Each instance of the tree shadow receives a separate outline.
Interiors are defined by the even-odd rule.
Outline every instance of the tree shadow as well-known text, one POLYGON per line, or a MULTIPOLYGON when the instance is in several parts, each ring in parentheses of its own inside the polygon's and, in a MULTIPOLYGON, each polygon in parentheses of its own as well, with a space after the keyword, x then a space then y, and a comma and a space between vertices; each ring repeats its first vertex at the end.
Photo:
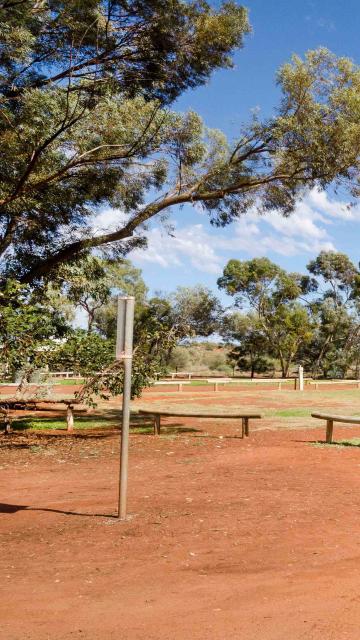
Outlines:
POLYGON ((17 505, 4 503, 0 503, 0 513, 7 514, 13 514, 23 510, 32 511, 37 511, 57 513, 66 515, 70 515, 88 517, 117 518, 117 514, 108 514, 86 513, 77 512, 57 509, 49 508, 34 507, 27 505, 17 505))
POLYGON ((205 434, 195 434, 191 437, 197 438, 212 439, 238 439, 242 440, 245 438, 241 435, 214 435, 203 433, 205 434))

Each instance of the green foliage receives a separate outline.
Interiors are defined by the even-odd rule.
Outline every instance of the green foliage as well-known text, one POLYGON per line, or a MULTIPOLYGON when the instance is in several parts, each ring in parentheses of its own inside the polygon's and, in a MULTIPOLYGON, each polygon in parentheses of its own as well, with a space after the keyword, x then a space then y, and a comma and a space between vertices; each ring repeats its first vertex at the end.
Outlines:
POLYGON ((228 362, 228 349, 226 346, 212 342, 197 342, 193 341, 185 342, 183 341, 172 350, 168 363, 167 369, 170 371, 191 371, 205 376, 215 372, 226 375, 232 372, 228 362))
MULTIPOLYGON (((288 375, 289 369, 301 346, 311 340, 312 326, 307 310, 295 302, 304 291, 305 282, 300 274, 286 272, 266 258, 256 258, 249 261, 230 260, 226 267, 217 285, 235 298, 235 304, 242 308, 247 307, 251 312, 234 335, 235 340, 239 340, 240 344, 235 350, 234 357, 238 356, 238 363, 243 370, 246 366, 253 376, 257 368, 265 370, 271 366, 264 356, 265 352, 279 359, 284 378, 288 375)), ((305 286, 309 290, 309 282, 305 286)))
POLYGON ((311 303, 311 311, 316 323, 316 330, 312 341, 304 351, 304 360, 308 362, 315 376, 321 373, 326 376, 333 377, 344 377, 351 366, 355 366, 355 371, 357 378, 360 373, 359 285, 359 271, 345 254, 332 252, 321 252, 317 258, 309 262, 308 269, 314 279, 317 296, 311 303))
POLYGON ((222 311, 220 303, 214 294, 207 288, 201 285, 197 285, 193 287, 178 287, 175 293, 171 295, 170 299, 174 324, 178 325, 179 329, 185 337, 198 336, 202 336, 206 337, 212 334, 218 329, 220 316, 222 311))
POLYGON ((219 287, 234 297, 236 306, 252 311, 244 317, 234 315, 223 322, 222 333, 227 340, 235 342, 234 357, 246 358, 239 364, 251 370, 252 353, 256 351, 258 341, 263 339, 263 354, 279 359, 283 375, 286 376, 293 361, 304 364, 311 375, 315 377, 321 374, 326 377, 345 377, 351 369, 356 377, 360 377, 360 309, 359 270, 345 254, 324 251, 307 265, 309 275, 289 274, 265 258, 243 261, 231 260, 225 268, 223 275, 218 281, 219 287), (244 329, 251 320, 253 331, 244 338, 244 329))
POLYGON ((228 356, 230 362, 241 371, 250 372, 251 378, 255 374, 266 373, 274 369, 273 363, 267 355, 270 351, 270 347, 268 338, 262 329, 261 325, 256 317, 250 314, 246 315, 242 315, 237 312, 232 315, 227 317, 223 329, 222 334, 228 341, 234 345, 228 356))
MULTIPOLYGON (((340 185, 355 197, 359 191, 360 125, 360 69, 353 63, 322 48, 308 52, 303 60, 296 56, 281 68, 277 77, 281 98, 273 117, 263 122, 255 118, 238 133, 237 140, 230 144, 221 132, 207 128, 196 113, 179 114, 167 107, 183 90, 204 83, 214 69, 231 66, 231 56, 249 30, 246 10, 229 0, 215 10, 206 2, 171 0, 158 1, 132 0, 126 2, 98 0, 44 3, 26 1, 3 3, 0 16, 1 53, 0 68, 0 253, 2 278, 17 276, 22 282, 37 283, 55 272, 59 266, 86 256, 93 247, 107 247, 109 256, 122 257, 135 247, 146 245, 146 223, 159 213, 163 218, 177 205, 198 203, 208 214, 213 225, 221 226, 244 214, 256 203, 259 210, 275 209, 288 216, 308 188, 340 185), (100 231, 94 224, 94 218, 104 205, 115 208, 112 229, 100 231)), ((279 295, 295 296, 291 289, 305 285, 291 280, 276 286, 279 295)), ((286 276, 273 274, 278 280, 286 276)))
POLYGON ((185 89, 204 84, 214 69, 231 66, 231 53, 242 45, 243 37, 249 30, 246 10, 230 0, 215 10, 206 2, 174 0, 150 1, 72 0, 68 2, 35 2, 23 1, 2 3, 0 10, 1 57, 0 62, 0 139, 2 148, 0 190, 0 254, 4 259, 3 270, 7 275, 17 273, 25 281, 32 282, 47 275, 52 267, 76 258, 90 247, 105 244, 107 234, 96 234, 92 218, 102 204, 117 206, 134 217, 121 236, 130 239, 125 248, 121 243, 114 248, 120 255, 133 246, 141 244, 141 239, 131 237, 138 224, 136 213, 144 204, 148 190, 161 189, 167 176, 167 165, 176 149, 189 169, 204 152, 199 118, 193 114, 183 116, 168 111, 166 107, 185 89))
POLYGON ((83 330, 78 329, 68 336, 66 340, 53 354, 52 359, 52 365, 56 370, 71 371, 81 375, 86 378, 93 375, 96 372, 100 372, 106 367, 110 366, 114 360, 115 354, 115 345, 114 341, 104 339, 99 335, 95 333, 89 333, 83 330))
POLYGON ((113 312, 113 324, 115 319, 117 306, 116 297, 112 297, 113 292, 123 295, 132 295, 136 297, 137 304, 143 304, 146 295, 147 289, 141 275, 141 271, 137 269, 127 260, 120 260, 112 261, 92 255, 87 255, 75 264, 62 265, 52 286, 58 288, 58 296, 65 296, 70 303, 86 312, 87 316, 88 331, 90 332, 95 324, 97 328, 105 327, 109 320, 108 305, 113 312))
MULTIPOLYGON (((139 313, 134 323, 134 349, 132 365, 132 382, 131 393, 132 397, 140 396, 143 388, 149 386, 160 375, 164 373, 169 355, 176 344, 178 339, 176 331, 171 322, 170 307, 166 300, 153 298, 139 313)), ((123 362, 115 361, 113 355, 109 362, 105 357, 101 371, 101 375, 90 376, 78 395, 79 399, 86 401, 90 404, 94 404, 96 397, 107 398, 122 393, 123 385, 123 362)), ((112 339, 96 336, 97 340, 101 340, 106 344, 112 345, 112 355, 114 351, 114 343, 112 339)), ((89 334, 90 339, 96 334, 89 334)))
POLYGON ((68 331, 68 327, 63 316, 58 311, 34 299, 28 287, 21 285, 16 281, 8 280, 6 287, 0 293, 0 361, 5 373, 12 375, 18 370, 22 370, 26 378, 36 368, 45 366, 52 359, 52 353, 56 346, 56 340, 65 336, 68 331))

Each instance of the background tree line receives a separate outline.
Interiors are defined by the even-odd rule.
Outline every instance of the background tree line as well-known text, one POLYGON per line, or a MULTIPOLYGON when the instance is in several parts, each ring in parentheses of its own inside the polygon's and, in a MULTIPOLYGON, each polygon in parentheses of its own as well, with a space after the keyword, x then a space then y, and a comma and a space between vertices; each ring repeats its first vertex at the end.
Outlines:
POLYGON ((0 294, 3 298, 0 313, 0 351, 3 375, 13 376, 21 370, 27 380, 39 369, 71 370, 91 381, 91 393, 117 392, 121 387, 121 367, 114 361, 117 303, 117 295, 134 295, 136 299, 135 324, 134 393, 140 393, 142 388, 158 376, 176 368, 197 371, 206 370, 228 373, 236 369, 252 376, 259 374, 273 375, 279 370, 283 377, 288 376, 294 365, 302 364, 309 375, 316 377, 343 377, 360 375, 360 271, 345 254, 332 252, 322 252, 307 265, 307 274, 289 273, 266 258, 256 258, 247 261, 229 260, 217 285, 232 298, 233 304, 225 310, 215 295, 203 285, 191 287, 178 287, 176 292, 150 297, 141 273, 128 260, 114 261, 90 255, 74 265, 68 265, 59 270, 57 278, 48 282, 41 290, 9 280, 6 291, 0 294), (75 328, 74 321, 80 312, 84 328, 75 328), (100 371, 108 373, 102 377, 93 376, 100 371))
POLYGON ((359 377, 360 368, 360 271, 345 254, 332 252, 321 252, 317 258, 309 262, 306 275, 287 272, 266 258, 258 258, 248 261, 229 260, 218 283, 219 287, 233 297, 236 311, 225 316, 221 328, 221 333, 230 344, 235 344, 230 355, 240 370, 248 371, 252 374, 270 372, 274 367, 274 358, 279 364, 282 376, 287 377, 293 364, 302 364, 310 376, 345 377, 350 374, 359 377))

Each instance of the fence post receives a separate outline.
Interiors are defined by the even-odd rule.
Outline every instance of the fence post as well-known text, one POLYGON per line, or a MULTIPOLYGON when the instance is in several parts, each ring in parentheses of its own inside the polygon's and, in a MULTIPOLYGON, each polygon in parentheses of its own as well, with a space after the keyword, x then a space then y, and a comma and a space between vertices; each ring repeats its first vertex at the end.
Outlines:
POLYGON ((304 370, 302 365, 299 365, 298 373, 299 383, 299 391, 303 391, 304 389, 304 370))

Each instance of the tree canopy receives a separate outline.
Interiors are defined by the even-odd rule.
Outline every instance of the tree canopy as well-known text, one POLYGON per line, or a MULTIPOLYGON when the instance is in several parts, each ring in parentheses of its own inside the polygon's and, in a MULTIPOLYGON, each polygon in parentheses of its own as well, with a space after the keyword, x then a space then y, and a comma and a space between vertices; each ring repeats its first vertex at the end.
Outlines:
POLYGON ((313 376, 326 376, 344 377, 353 367, 358 377, 360 369, 360 309, 359 270, 345 254, 323 250, 317 257, 309 262, 307 275, 288 273, 266 258, 257 258, 247 261, 230 260, 218 281, 218 286, 233 297, 237 311, 223 320, 221 332, 229 343, 234 345, 230 356, 240 369, 255 373, 269 369, 269 358, 278 359, 283 376, 288 375, 291 365, 302 363, 313 376))
MULTIPOLYGON (((32 2, 27 0, 0 2, 1 49, 0 62, 0 137, 2 152, 0 162, 0 254, 5 260, 4 272, 17 271, 29 283, 47 274, 50 268, 78 255, 89 247, 131 237, 133 231, 128 226, 123 238, 102 238, 94 231, 93 216, 101 204, 115 205, 132 216, 143 206, 148 189, 161 189, 166 179, 166 163, 160 155, 172 156, 179 145, 186 147, 185 164, 195 154, 200 141, 193 139, 201 124, 190 115, 183 118, 163 108, 186 89, 204 83, 214 69, 231 66, 231 52, 242 45, 243 37, 249 30, 246 9, 229 0, 215 10, 206 1, 160 0, 80 0, 65 2, 32 2)), ((134 245, 130 241, 126 247, 116 246, 122 252, 134 245)))
POLYGON ((255 206, 262 210, 277 209, 287 216, 307 188, 340 184, 356 197, 358 192, 360 137, 360 67, 345 58, 340 58, 325 49, 308 52, 303 60, 296 56, 281 68, 276 79, 282 96, 273 116, 267 119, 253 118, 239 133, 236 141, 230 143, 220 131, 208 129, 195 112, 181 114, 170 109, 170 103, 185 89, 203 83, 215 69, 231 65, 231 54, 241 45, 249 27, 246 10, 235 2, 224 2, 217 11, 205 2, 169 0, 159 2, 99 0, 50 3, 12 0, 0 4, 2 32, 0 67, 0 261, 3 279, 17 274, 22 282, 35 283, 47 277, 64 262, 78 259, 95 247, 101 247, 118 256, 146 243, 146 224, 156 216, 165 216, 173 206, 196 202, 207 212, 213 225, 225 225, 255 206), (98 229, 95 217, 103 205, 115 208, 110 228, 98 229))

